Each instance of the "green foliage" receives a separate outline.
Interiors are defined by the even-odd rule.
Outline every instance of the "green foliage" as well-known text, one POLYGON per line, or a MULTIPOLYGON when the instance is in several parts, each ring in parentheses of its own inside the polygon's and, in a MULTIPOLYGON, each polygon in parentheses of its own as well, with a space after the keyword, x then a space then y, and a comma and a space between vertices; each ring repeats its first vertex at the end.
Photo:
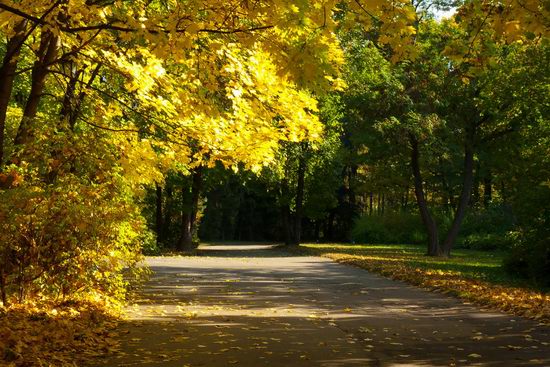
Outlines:
POLYGON ((395 212, 391 211, 380 215, 365 215, 356 220, 352 232, 352 237, 355 242, 360 243, 420 243, 426 240, 422 224, 418 215, 404 212, 395 212))
POLYGON ((530 280, 540 287, 550 287, 550 233, 547 230, 545 234, 539 233, 528 236, 521 242, 515 245, 504 260, 504 268, 510 275, 530 280))
POLYGON ((550 199, 550 188, 546 185, 540 185, 537 187, 531 188, 528 193, 524 192, 521 210, 520 211, 520 218, 522 229, 519 240, 511 250, 505 261, 505 268, 510 274, 528 279, 540 286, 550 287, 550 207, 547 205, 542 205, 539 203, 548 203, 550 199))
POLYGON ((478 208, 469 212, 464 221, 457 244, 461 247, 482 250, 488 250, 499 249, 503 250, 508 248, 514 243, 516 239, 513 232, 516 227, 516 219, 510 206, 495 204, 483 209, 478 208))

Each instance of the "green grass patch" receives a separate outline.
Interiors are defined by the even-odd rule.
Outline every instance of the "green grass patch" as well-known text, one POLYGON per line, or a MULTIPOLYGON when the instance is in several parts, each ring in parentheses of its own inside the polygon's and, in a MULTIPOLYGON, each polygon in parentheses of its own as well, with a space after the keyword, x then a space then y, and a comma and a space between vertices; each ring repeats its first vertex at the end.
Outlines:
POLYGON ((365 257, 373 261, 401 261, 405 266, 417 269, 450 272, 455 273, 467 279, 480 280, 495 284, 529 288, 534 289, 533 285, 522 279, 512 277, 503 270, 502 262, 506 252, 498 251, 484 251, 465 249, 455 249, 450 258, 440 258, 426 256, 426 246, 422 245, 368 244, 353 245, 345 244, 304 244, 300 246, 318 255, 333 253, 365 257))
POLYGON ((411 245, 356 245, 334 244, 305 244, 294 250, 303 254, 323 256, 345 264, 353 265, 384 276, 425 288, 439 291, 480 305, 493 307, 509 313, 531 318, 550 324, 550 296, 542 289, 538 289, 524 280, 514 278, 504 271, 502 263, 505 254, 497 251, 487 252, 477 250, 457 249, 450 258, 429 257, 425 255, 426 247, 411 245))

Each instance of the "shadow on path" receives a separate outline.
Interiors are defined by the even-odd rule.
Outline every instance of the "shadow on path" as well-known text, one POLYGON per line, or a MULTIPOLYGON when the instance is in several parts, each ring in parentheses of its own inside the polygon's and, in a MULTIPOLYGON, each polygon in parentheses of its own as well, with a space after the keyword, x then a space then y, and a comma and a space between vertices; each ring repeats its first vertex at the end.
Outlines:
POLYGON ((425 291, 321 258, 290 255, 266 245, 250 247, 223 244, 215 246, 203 246, 196 257, 157 257, 146 260, 154 273, 136 304, 128 308, 129 318, 120 326, 121 352, 97 361, 96 366, 394 366, 550 366, 550 356, 548 328, 530 321, 482 310, 449 297, 425 291))

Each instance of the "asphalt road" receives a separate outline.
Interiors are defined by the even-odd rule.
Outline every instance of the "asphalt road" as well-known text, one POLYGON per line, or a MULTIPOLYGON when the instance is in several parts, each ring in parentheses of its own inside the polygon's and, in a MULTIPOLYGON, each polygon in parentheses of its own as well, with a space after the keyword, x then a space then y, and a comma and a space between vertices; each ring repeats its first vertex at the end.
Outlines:
POLYGON ((495 312, 486 311, 453 298, 383 278, 360 269, 339 264, 324 258, 289 255, 267 245, 245 246, 241 245, 201 246, 200 257, 151 257, 146 260, 154 273, 135 304, 128 308, 128 320, 120 325, 121 352, 97 360, 93 366, 172 366, 176 367, 275 366, 470 366, 550 366, 550 328, 532 321, 495 312))

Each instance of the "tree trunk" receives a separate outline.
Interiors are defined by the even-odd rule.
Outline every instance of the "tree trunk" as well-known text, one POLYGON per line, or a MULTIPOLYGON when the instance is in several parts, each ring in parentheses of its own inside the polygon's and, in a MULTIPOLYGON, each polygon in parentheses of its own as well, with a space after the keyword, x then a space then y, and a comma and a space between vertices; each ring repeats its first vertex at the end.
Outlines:
POLYGON ((314 239, 318 244, 320 237, 320 222, 319 220, 315 220, 314 223, 314 239))
POLYGON ((477 206, 480 202, 480 181, 479 172, 476 168, 476 172, 474 175, 472 186, 472 192, 470 196, 470 202, 469 204, 474 207, 478 207, 477 206))
POLYGON ((3 267, 1 270, 0 268, 0 296, 4 307, 7 307, 8 305, 6 289, 6 282, 5 275, 3 267))
POLYGON ((164 196, 165 198, 163 218, 163 229, 162 231, 165 242, 169 243, 170 247, 174 248, 174 243, 172 242, 173 238, 171 231, 173 209, 173 188, 168 182, 164 189, 164 196))
POLYGON ((157 182, 156 187, 156 226, 157 242, 157 246, 161 246, 164 240, 164 236, 163 211, 162 207, 163 201, 163 188, 157 182))
POLYGON ((190 194, 191 196, 190 201, 187 200, 189 191, 184 187, 182 190, 183 201, 183 206, 181 228, 181 235, 177 245, 179 250, 189 251, 195 248, 193 241, 195 235, 198 227, 197 222, 198 205, 199 203, 202 186, 202 173, 203 169, 199 166, 193 171, 192 176, 191 190, 190 194))
POLYGON ((449 256, 457 237, 469 203, 473 187, 474 175, 474 143, 475 131, 473 127, 467 131, 465 147, 464 160, 463 185, 457 208, 452 225, 445 239, 443 246, 443 256, 449 256))
POLYGON ((14 80, 21 48, 27 36, 26 31, 27 21, 25 20, 19 23, 15 28, 15 35, 9 39, 6 45, 6 52, 0 70, 0 171, 2 166, 4 157, 5 123, 6 123, 7 110, 13 88, 13 84, 14 80))
POLYGON ((192 218, 191 213, 184 211, 182 212, 181 231, 180 238, 178 242, 178 250, 186 251, 190 251, 193 247, 192 224, 192 218))
POLYGON ((411 165, 413 176, 414 187, 417 204, 419 208, 422 221, 428 235, 428 245, 427 254, 430 256, 440 256, 442 253, 439 244, 438 230, 437 225, 430 213, 428 207, 424 193, 423 182, 420 169, 419 160, 419 153, 418 142, 415 137, 410 136, 411 149, 411 165))
POLYGON ((281 209, 282 222, 283 226, 284 241, 286 246, 288 246, 292 245, 293 238, 294 238, 293 234, 293 230, 291 224, 291 220, 290 207, 288 204, 284 204, 281 209))
POLYGON ((374 195, 372 191, 371 191, 369 195, 369 215, 372 215, 373 213, 373 195, 374 195))
POLYGON ((486 175, 484 179, 484 190, 483 203, 485 208, 488 208, 492 201, 492 172, 489 170, 486 175))
POLYGON ((76 86, 79 80, 80 75, 82 74, 83 70, 77 70, 70 76, 60 110, 61 122, 65 123, 69 121, 74 113, 73 110, 76 106, 76 86))
POLYGON ((357 173, 357 167, 355 166, 351 166, 350 168, 349 166, 348 177, 348 192, 350 207, 351 213, 352 211, 352 216, 355 215, 357 208, 357 200, 355 191, 354 186, 353 184, 357 173))
POLYGON ((19 145, 27 143, 32 136, 33 126, 33 120, 36 116, 41 98, 45 87, 45 83, 49 70, 50 66, 57 57, 59 37, 48 31, 43 31, 38 52, 38 58, 33 65, 31 77, 31 89, 23 112, 23 116, 15 139, 15 144, 19 145))
POLYGON ((299 245, 301 240, 301 233, 303 209, 304 188, 305 184, 305 177, 306 163, 303 150, 301 155, 299 159, 297 183, 296 196, 296 207, 294 219, 294 228, 293 232, 292 245, 299 245))
POLYGON ((329 212, 329 213, 327 221, 327 228, 326 233, 325 235, 328 240, 331 241, 334 239, 334 221, 336 213, 334 209, 329 212))

